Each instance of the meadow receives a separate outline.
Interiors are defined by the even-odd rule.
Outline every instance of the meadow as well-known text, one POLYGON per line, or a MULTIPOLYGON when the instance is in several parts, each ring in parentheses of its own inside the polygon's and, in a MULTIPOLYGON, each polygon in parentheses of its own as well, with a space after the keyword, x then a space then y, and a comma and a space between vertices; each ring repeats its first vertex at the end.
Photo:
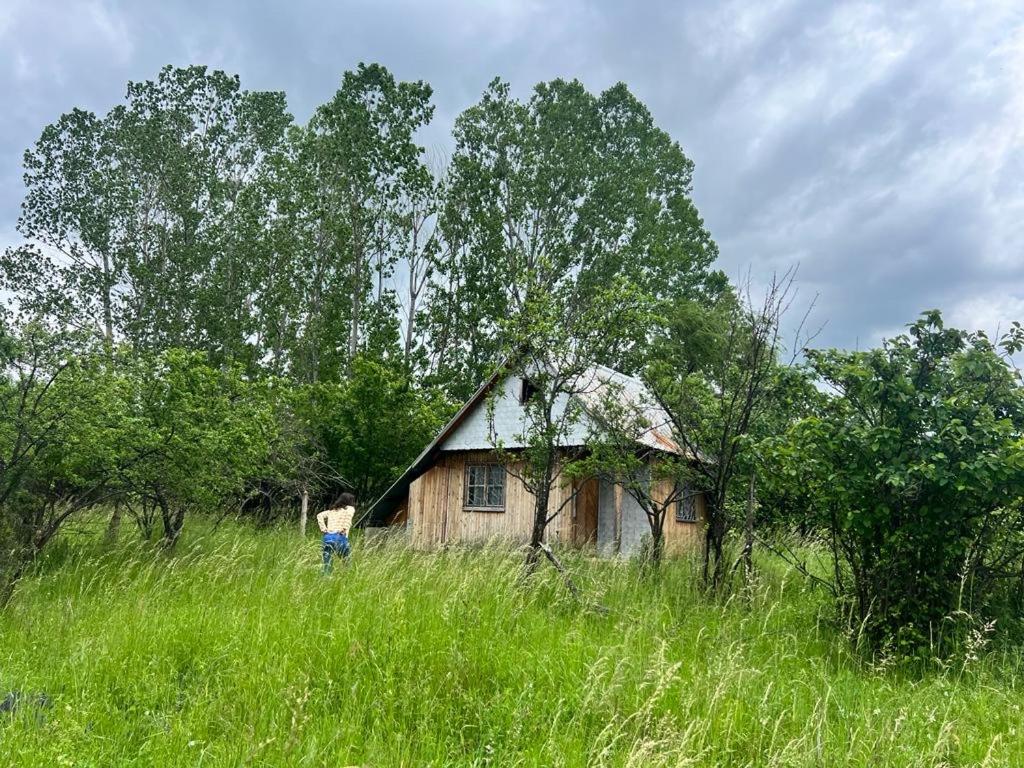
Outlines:
POLYGON ((632 564, 567 554, 567 563, 587 594, 607 609, 605 614, 574 602, 550 567, 524 585, 519 553, 498 547, 417 554, 397 542, 357 543, 353 561, 327 578, 320 574, 317 542, 284 530, 263 532, 226 525, 216 531, 191 529, 171 556, 132 540, 104 549, 93 536, 64 537, 0 614, 0 690, 47 695, 49 707, 24 706, 0 718, 0 761, 5 766, 868 766, 1018 766, 1024 764, 1024 656, 1017 650, 992 646, 925 670, 860 657, 836 627, 827 598, 790 571, 763 562, 758 583, 745 594, 719 601, 702 595, 693 562, 671 561, 654 580, 632 564))

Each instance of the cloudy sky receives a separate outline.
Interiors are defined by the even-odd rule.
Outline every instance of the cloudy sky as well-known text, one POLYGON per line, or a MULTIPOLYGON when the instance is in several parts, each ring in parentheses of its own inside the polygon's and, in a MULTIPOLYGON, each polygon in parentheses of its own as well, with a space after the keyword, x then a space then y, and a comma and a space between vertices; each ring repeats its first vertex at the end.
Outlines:
POLYGON ((21 198, 21 154, 47 124, 74 106, 105 112, 123 96, 126 81, 152 78, 163 64, 203 63, 239 74, 245 88, 283 90, 296 117, 302 121, 335 91, 342 72, 362 61, 380 61, 404 79, 425 79, 433 85, 437 112, 424 142, 444 149, 456 114, 476 100, 492 76, 501 75, 524 95, 535 82, 556 77, 578 77, 594 91, 625 80, 696 163, 695 199, 722 251, 722 267, 735 276, 749 267, 759 277, 798 263, 802 296, 818 295, 816 319, 827 324, 817 343, 861 348, 894 333, 923 309, 941 307, 953 323, 992 330, 1024 315, 1024 3, 958 0, 826 3, 821 0, 600 2, 583 0, 474 2, 209 1, 143 2, 0 0, 0 245, 16 242, 15 226, 21 198))

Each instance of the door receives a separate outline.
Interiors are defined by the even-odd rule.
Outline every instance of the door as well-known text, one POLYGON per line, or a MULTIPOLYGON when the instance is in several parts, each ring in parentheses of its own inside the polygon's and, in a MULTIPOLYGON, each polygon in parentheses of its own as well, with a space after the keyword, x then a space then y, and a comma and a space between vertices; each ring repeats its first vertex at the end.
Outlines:
POLYGON ((576 480, 577 492, 574 503, 573 542, 576 546, 596 545, 598 526, 598 481, 596 477, 583 480, 576 480))

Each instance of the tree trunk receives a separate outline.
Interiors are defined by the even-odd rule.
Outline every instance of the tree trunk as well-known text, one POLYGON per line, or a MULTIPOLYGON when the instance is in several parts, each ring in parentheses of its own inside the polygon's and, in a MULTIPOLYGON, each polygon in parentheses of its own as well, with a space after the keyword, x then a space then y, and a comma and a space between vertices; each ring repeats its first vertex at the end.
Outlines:
POLYGON ((752 471, 749 480, 747 506, 745 524, 745 541, 742 555, 745 578, 749 585, 753 575, 753 568, 752 555, 754 544, 755 506, 755 491, 756 473, 752 471))
POLYGON ((352 288, 350 311, 350 321, 347 368, 349 368, 358 351, 361 320, 362 301, 363 273, 365 257, 360 230, 355 220, 357 214, 353 210, 352 265, 352 288))
POLYGON ((623 490, 621 485, 617 483, 613 485, 614 509, 614 553, 617 555, 621 553, 623 511, 622 507, 623 495, 623 490))
POLYGON ((113 345, 113 321, 112 294, 113 279, 111 273, 110 259, 107 253, 103 253, 102 259, 103 265, 103 278, 102 299, 104 343, 108 354, 112 353, 113 345))
POLYGON ((547 514, 554 467, 555 455, 554 446, 548 446, 545 470, 536 491, 535 498, 535 511, 534 522, 531 534, 530 547, 527 556, 527 572, 532 573, 538 564, 542 553, 541 549, 547 524, 547 514))
POLYGON ((300 536, 304 539, 306 535, 308 516, 309 495, 308 488, 304 483, 301 492, 301 500, 299 524, 299 528, 300 536))
POLYGON ((169 503, 162 494, 157 497, 157 501, 159 505, 164 529, 163 540, 164 545, 169 549, 174 547, 178 539, 183 528, 184 517, 185 513, 184 508, 179 506, 174 512, 171 511, 169 503))
POLYGON ((527 558, 528 571, 532 572, 536 567, 542 554, 541 547, 544 541, 544 536, 546 528, 547 510, 550 491, 549 484, 539 487, 536 495, 535 518, 531 534, 530 547, 527 558))
POLYGON ((24 570, 24 565, 20 564, 7 570, 0 571, 0 610, 6 607, 13 595, 16 586, 24 570))
POLYGON ((723 552, 724 539, 726 528, 723 509, 717 500, 708 504, 708 521, 706 531, 703 571, 703 580, 706 586, 716 591, 722 584, 724 575, 723 552))
MULTIPOLYGON (((413 339, 417 299, 417 295, 414 291, 410 290, 409 299, 409 314, 408 321, 405 333, 403 356, 404 364, 407 370, 409 369, 413 339)), ((411 275, 410 280, 415 279, 411 275)))
POLYGON ((651 532, 652 536, 651 541, 650 550, 648 554, 646 565, 650 567, 652 571, 657 571, 660 567, 664 554, 664 537, 663 526, 657 523, 652 520, 651 532))

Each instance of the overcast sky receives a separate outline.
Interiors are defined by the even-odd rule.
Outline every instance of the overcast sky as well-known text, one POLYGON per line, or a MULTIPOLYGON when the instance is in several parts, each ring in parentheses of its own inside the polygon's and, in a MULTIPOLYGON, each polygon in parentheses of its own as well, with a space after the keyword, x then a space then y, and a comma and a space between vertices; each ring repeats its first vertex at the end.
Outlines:
POLYGON ((862 348, 898 331, 925 308, 940 307, 952 323, 991 330, 1024 314, 1024 2, 800 2, 577 2, 305 2, 139 2, 0 0, 0 245, 13 243, 21 198, 21 155, 47 124, 75 105, 103 113, 123 97, 126 81, 152 78, 162 65, 201 63, 239 74, 244 88, 283 90, 300 122, 335 92, 342 72, 362 61, 381 61, 403 79, 425 79, 433 85, 437 110, 424 142, 445 148, 455 116, 477 99, 490 79, 499 74, 524 96, 541 79, 578 77, 594 91, 624 80, 696 163, 694 198, 722 252, 721 266, 734 276, 749 267, 760 277, 798 262, 802 295, 819 295, 816 318, 828 325, 816 343, 862 348))

